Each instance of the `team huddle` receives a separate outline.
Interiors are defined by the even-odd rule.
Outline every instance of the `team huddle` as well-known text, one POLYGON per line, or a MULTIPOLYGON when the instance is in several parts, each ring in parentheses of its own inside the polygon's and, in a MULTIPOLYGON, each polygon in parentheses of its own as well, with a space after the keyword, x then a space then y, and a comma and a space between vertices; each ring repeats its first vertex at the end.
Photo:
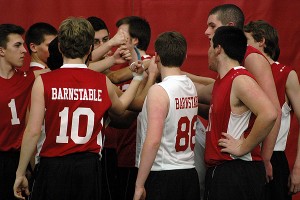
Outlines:
POLYGON ((70 17, 61 22, 58 30, 48 23, 40 22, 31 25, 27 31, 15 24, 0 24, 0 89, 4 95, 0 97, 1 120, 0 125, 0 199, 65 200, 125 200, 129 199, 140 200, 236 200, 291 200, 293 194, 300 192, 300 136, 294 168, 290 171, 285 153, 287 139, 289 134, 292 111, 300 123, 300 88, 298 76, 292 67, 279 63, 280 50, 277 30, 264 20, 251 21, 244 26, 244 15, 241 9, 232 3, 215 6, 208 14, 206 34, 210 42, 208 53, 208 68, 218 74, 216 79, 191 74, 181 70, 187 54, 187 42, 182 34, 175 31, 163 32, 154 41, 155 56, 149 56, 146 52, 151 38, 151 29, 147 20, 138 16, 128 16, 117 21, 118 31, 111 39, 105 21, 97 17, 70 17), (25 43, 31 58, 29 69, 23 67, 26 51, 25 43), (205 127, 202 119, 206 119, 209 123, 205 127), (112 71, 111 66, 118 66, 112 71))

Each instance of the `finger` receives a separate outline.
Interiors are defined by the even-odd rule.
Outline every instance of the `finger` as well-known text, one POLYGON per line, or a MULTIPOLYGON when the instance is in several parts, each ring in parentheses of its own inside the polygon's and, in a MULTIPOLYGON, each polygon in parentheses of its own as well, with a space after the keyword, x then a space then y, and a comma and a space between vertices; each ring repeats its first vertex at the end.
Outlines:
POLYGON ((125 58, 124 59, 128 61, 132 60, 132 57, 130 56, 125 58))
POLYGON ((14 190, 14 196, 19 199, 24 199, 26 198, 22 196, 22 193, 20 189, 18 189, 16 190, 18 191, 14 190))
POLYGON ((30 190, 29 192, 28 186, 25 190, 25 193, 28 197, 30 194, 30 190))
POLYGON ((219 143, 223 142, 227 142, 229 140, 227 139, 222 138, 218 140, 219 143))
POLYGON ((227 139, 229 139, 233 138, 230 134, 223 132, 222 131, 222 135, 227 139))
POLYGON ((292 185, 289 190, 291 194, 292 193, 293 194, 295 190, 295 185, 292 185))
POLYGON ((270 179, 269 181, 269 177, 270 176, 266 175, 266 182, 269 183, 270 179))

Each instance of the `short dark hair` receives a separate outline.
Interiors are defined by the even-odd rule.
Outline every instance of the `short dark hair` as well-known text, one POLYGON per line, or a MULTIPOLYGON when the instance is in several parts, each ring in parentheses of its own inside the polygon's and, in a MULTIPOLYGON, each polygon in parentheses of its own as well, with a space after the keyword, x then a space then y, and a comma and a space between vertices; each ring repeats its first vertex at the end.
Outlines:
POLYGON ((165 32, 159 35, 155 42, 155 50, 158 55, 159 55, 162 65, 167 66, 180 67, 183 63, 186 57, 187 48, 187 44, 186 40, 182 34, 178 32, 172 31, 174 32, 165 32))
POLYGON ((246 54, 247 44, 247 39, 243 31, 240 29, 236 27, 230 26, 222 26, 218 28, 217 29, 212 39, 213 45, 214 49, 215 48, 219 45, 223 48, 226 55, 232 59, 237 60, 240 64, 244 60, 245 52, 246 54))
POLYGON ((260 20, 256 20, 258 21, 251 21, 246 25, 244 27, 244 31, 251 34, 255 41, 258 42, 262 41, 264 37, 266 46, 264 48, 264 52, 274 60, 276 61, 278 58, 280 53, 279 42, 278 33, 276 29, 268 23, 266 21, 260 20))
POLYGON ((91 16, 86 19, 91 23, 91 24, 93 27, 95 31, 103 30, 104 29, 108 31, 109 32, 107 27, 104 21, 101 19, 95 16, 91 16))
POLYGON ((49 56, 47 60, 47 66, 52 70, 54 70, 60 68, 63 64, 63 60, 62 55, 59 50, 58 45, 58 37, 57 37, 51 41, 48 48, 49 54, 49 56))
POLYGON ((39 22, 30 26, 25 35, 25 42, 28 50, 31 55, 32 52, 30 48, 30 43, 33 43, 39 45, 43 42, 45 41, 45 36, 48 35, 52 35, 56 36, 57 35, 57 31, 55 27, 50 24, 43 22, 39 22))
POLYGON ((128 24, 129 26, 129 31, 130 37, 134 38, 138 38, 139 42, 137 46, 137 48, 145 51, 147 50, 150 42, 151 34, 151 30, 149 22, 145 19, 141 17, 137 16, 127 16, 129 17, 125 17, 117 21, 116 26, 119 27, 124 24, 128 24))
POLYGON ((217 15, 218 20, 220 20, 223 26, 231 22, 234 22, 236 27, 243 29, 244 23, 245 18, 242 10, 237 6, 233 4, 224 4, 215 7, 209 12, 209 16, 214 14, 217 15))
POLYGON ((16 34, 23 35, 25 31, 23 27, 13 24, 1 24, 0 27, 0 47, 6 48, 7 46, 8 39, 8 35, 12 34, 16 34))

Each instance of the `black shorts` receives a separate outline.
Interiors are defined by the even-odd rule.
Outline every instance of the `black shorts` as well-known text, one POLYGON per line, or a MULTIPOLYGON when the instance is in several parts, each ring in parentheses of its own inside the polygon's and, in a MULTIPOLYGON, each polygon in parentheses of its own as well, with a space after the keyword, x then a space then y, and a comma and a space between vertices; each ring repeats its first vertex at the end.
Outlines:
POLYGON ((145 184, 146 194, 146 200, 200 200, 200 193, 198 176, 197 172, 194 167, 193 169, 168 170, 160 171, 151 171, 149 175, 145 184))
POLYGON ((264 186, 266 182, 265 171, 264 165, 262 161, 245 161, 238 159, 236 160, 228 161, 214 167, 210 167, 207 169, 205 183, 205 190, 204 199, 209 200, 231 200, 235 199, 242 200, 260 200, 264 198, 264 186))
POLYGON ((138 170, 138 168, 134 167, 118 167, 118 192, 119 196, 118 200, 132 200, 134 196, 135 188, 135 184, 137 176, 138 170))
POLYGON ((287 159, 284 151, 274 151, 272 156, 271 158, 271 162, 273 170, 273 180, 266 184, 266 200, 292 200, 292 195, 289 195, 288 180, 290 172, 289 169, 288 161, 287 159))
POLYGON ((102 199, 105 200, 119 200, 119 196, 118 198, 119 193, 117 192, 118 188, 117 169, 117 154, 115 149, 113 148, 103 148, 102 151, 101 163, 102 171, 102 187, 101 191, 102 199))
POLYGON ((12 152, 8 151, 10 152, 0 152, 0 199, 3 200, 13 200, 17 198, 14 198, 13 187, 15 180, 16 176, 16 172, 18 165, 19 160, 20 152, 12 152))
POLYGON ((92 200, 97 200, 101 199, 101 166, 98 154, 92 153, 78 153, 60 157, 46 158, 41 158, 39 163, 35 169, 35 179, 34 181, 30 199, 35 200, 81 200, 85 199, 92 200))

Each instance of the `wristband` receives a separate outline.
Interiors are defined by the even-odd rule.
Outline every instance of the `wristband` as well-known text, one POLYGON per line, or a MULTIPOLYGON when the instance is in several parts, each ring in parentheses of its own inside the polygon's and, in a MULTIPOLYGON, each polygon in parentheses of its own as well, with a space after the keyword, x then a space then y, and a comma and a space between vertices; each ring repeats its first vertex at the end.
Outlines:
POLYGON ((137 63, 133 62, 132 62, 129 67, 132 72, 133 70, 132 69, 132 65, 135 65, 137 63))
MULTIPOLYGON (((129 67, 132 72, 133 78, 133 80, 143 80, 143 73, 141 74, 135 73, 137 72, 132 71, 132 65, 135 65, 137 63, 133 62, 132 62, 129 67)), ((142 67, 144 68, 143 64, 142 67)))
POLYGON ((143 80, 143 73, 140 75, 135 72, 132 72, 133 76, 133 80, 143 80))

